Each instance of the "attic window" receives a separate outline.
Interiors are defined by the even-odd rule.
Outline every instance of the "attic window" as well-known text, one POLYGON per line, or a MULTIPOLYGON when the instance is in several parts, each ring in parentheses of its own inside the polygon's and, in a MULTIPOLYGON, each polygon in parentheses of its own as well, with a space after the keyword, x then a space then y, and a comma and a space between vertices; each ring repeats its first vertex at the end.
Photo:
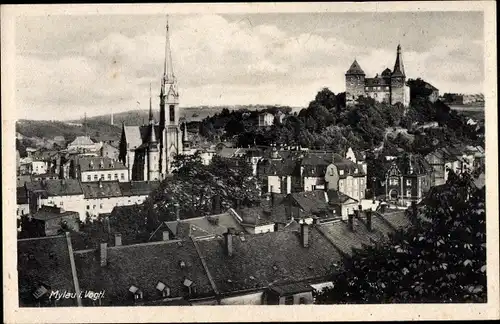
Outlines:
POLYGON ((40 285, 36 290, 37 291, 33 292, 33 296, 37 299, 39 299, 48 292, 48 290, 44 285, 40 285))
POLYGON ((129 292, 131 292, 133 294, 134 300, 138 300, 143 298, 143 294, 141 290, 137 287, 133 285, 129 288, 129 292))
POLYGON ((240 238, 240 239, 242 242, 246 241, 246 240, 245 236, 241 235, 240 238))
POLYGON ((227 279, 228 284, 229 283, 230 283, 234 282, 230 279, 227 279))
POLYGON ((278 269, 278 268, 275 264, 273 267, 273 270, 277 271, 278 269))
POLYGON ((170 288, 166 285, 163 282, 159 281, 156 286, 156 289, 161 293, 163 297, 170 297, 170 288))
POLYGON ((181 268, 185 268, 186 265, 184 261, 180 261, 179 264, 179 265, 181 268))
POLYGON ((339 173, 340 175, 344 175, 344 170, 340 170, 339 173))
POLYGON ((255 277, 253 276, 248 277, 252 280, 255 280, 255 277))
POLYGON ((185 287, 189 287, 188 288, 192 286, 193 282, 194 281, 189 280, 191 279, 185 278, 183 282, 183 284, 185 287))

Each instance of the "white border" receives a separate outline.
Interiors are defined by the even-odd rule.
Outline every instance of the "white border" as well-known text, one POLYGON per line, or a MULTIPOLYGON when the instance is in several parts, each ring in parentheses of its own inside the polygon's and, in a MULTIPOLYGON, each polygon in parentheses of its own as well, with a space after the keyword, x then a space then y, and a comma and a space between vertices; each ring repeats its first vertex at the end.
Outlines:
POLYGON ((359 3, 289 3, 217 4, 171 4, 42 5, 5 5, 1 6, 2 118, 2 172, 3 211, 4 299, 5 323, 64 322, 101 322, 105 323, 165 321, 172 322, 192 322, 285 321, 326 321, 339 320, 348 321, 458 319, 496 319, 500 318, 499 309, 498 196, 497 125, 496 22, 496 3, 492 1, 414 2, 359 3), (15 17, 21 15, 90 15, 94 14, 109 15, 113 14, 134 15, 166 13, 177 14, 210 13, 266 13, 327 12, 370 12, 375 11, 383 12, 406 11, 483 11, 485 19, 485 66, 486 158, 487 216, 487 250, 488 304, 419 304, 397 305, 343 305, 259 306, 243 306, 149 307, 19 309, 17 303, 16 241, 15 217, 11 217, 15 210, 15 144, 15 67, 15 17))

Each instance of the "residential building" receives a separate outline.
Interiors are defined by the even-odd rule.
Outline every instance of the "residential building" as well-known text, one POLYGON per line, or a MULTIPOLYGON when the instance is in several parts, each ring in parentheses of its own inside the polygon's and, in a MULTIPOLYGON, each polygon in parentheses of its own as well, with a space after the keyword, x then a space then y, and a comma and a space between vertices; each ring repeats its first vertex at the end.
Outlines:
POLYGON ((364 199, 367 186, 367 177, 364 169, 366 168, 363 164, 354 162, 346 159, 336 154, 335 154, 330 161, 334 161, 326 167, 325 181, 327 188, 337 190, 342 193, 357 200, 364 199))
POLYGON ((56 235, 62 232, 72 230, 70 231, 79 232, 79 224, 80 220, 78 212, 72 211, 65 211, 63 208, 51 206, 43 206, 34 213, 29 215, 27 221, 24 222, 22 230, 28 233, 31 237, 48 236, 56 235))
POLYGON ((95 182, 99 180, 104 181, 111 181, 128 182, 129 180, 127 168, 120 162, 107 157, 81 157, 76 160, 76 167, 74 170, 74 176, 82 182, 95 182))
POLYGON ((85 154, 92 155, 98 155, 100 150, 102 146, 102 143, 96 143, 88 136, 77 136, 73 141, 69 143, 67 147, 67 151, 71 153, 77 153, 85 155, 85 154))
POLYGON ((361 165, 365 174, 367 174, 367 169, 366 154, 363 152, 359 151, 355 151, 350 147, 349 147, 346 153, 345 158, 357 164, 361 165))
POLYGON ((119 154, 119 150, 118 148, 107 143, 104 143, 101 148, 100 151, 100 156, 109 158, 113 160, 118 160, 119 154))
POLYGON ((85 209, 86 217, 93 219, 97 218, 100 214, 111 213, 114 207, 127 204, 127 197, 123 196, 120 186, 118 181, 98 181, 96 182, 82 182, 81 185, 83 191, 85 203, 85 209))
POLYGON ((43 174, 47 173, 48 169, 48 163, 46 160, 38 159, 33 159, 31 162, 31 164, 30 169, 32 174, 43 174))
POLYGON ((42 238, 18 240, 19 280, 19 305, 24 306, 78 306, 209 305, 254 305, 309 304, 314 303, 314 292, 331 285, 331 277, 336 273, 343 258, 349 256, 353 250, 385 238, 387 234, 410 224, 404 213, 382 215, 376 212, 357 212, 345 221, 335 221, 319 224, 300 224, 297 230, 271 232, 252 235, 237 234, 230 228, 221 235, 190 237, 184 240, 170 239, 168 234, 162 234, 162 241, 128 245, 122 245, 120 233, 115 233, 114 247, 102 242, 99 247, 83 250, 74 250, 70 234, 42 238), (52 292, 59 289, 75 294, 79 297, 59 301, 48 298, 52 292), (95 300, 80 297, 80 291, 106 291, 95 300))
POLYGON ((118 206, 124 206, 138 204, 142 204, 153 190, 157 188, 161 183, 158 181, 133 181, 129 182, 120 182, 119 184, 122 195, 122 198, 118 204, 118 206))
POLYGON ((34 213, 40 209, 42 205, 49 206, 59 207, 69 211, 74 211, 78 212, 81 221, 85 221, 84 200, 84 196, 82 188, 79 181, 75 179, 69 179, 51 180, 43 179, 43 180, 26 183, 26 187, 30 208, 30 213, 34 213))
POLYGON ((268 112, 263 112, 258 115, 258 126, 261 127, 265 127, 272 126, 274 123, 274 115, 268 112))
POLYGON ((429 190, 432 184, 432 168, 425 159, 417 155, 402 156, 393 161, 393 162, 386 173, 386 199, 389 201, 405 205, 410 205, 412 201, 419 202, 429 190))

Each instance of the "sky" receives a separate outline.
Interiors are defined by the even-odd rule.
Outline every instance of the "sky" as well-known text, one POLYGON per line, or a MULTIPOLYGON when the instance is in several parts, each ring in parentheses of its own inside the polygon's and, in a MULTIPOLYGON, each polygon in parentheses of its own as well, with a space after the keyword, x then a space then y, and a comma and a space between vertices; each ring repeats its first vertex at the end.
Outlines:
MULTIPOLYGON (((479 12, 367 12, 361 13, 322 13, 169 15, 173 69, 178 81, 181 107, 258 104, 277 104, 304 108, 324 86, 336 93, 345 91, 345 72, 356 58, 368 77, 373 77, 388 67, 393 70, 398 42, 402 47, 405 71, 408 78, 423 78, 443 92, 478 93, 483 91, 484 75, 484 57, 483 14, 479 12)), ((153 91, 153 107, 157 110, 165 49, 165 34, 166 16, 162 15, 97 15, 79 16, 60 15, 20 17, 16 18, 16 98, 18 119, 79 119, 85 114, 92 116, 148 108, 150 83, 153 91)))

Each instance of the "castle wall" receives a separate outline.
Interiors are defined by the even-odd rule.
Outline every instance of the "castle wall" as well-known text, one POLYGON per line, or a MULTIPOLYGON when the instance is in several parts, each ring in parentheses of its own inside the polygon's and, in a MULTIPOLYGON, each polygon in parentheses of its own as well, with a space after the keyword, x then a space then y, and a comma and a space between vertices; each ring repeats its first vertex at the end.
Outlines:
POLYGON ((371 91, 367 92, 367 96, 374 99, 377 102, 382 103, 384 102, 389 103, 390 101, 391 95, 390 91, 383 90, 385 91, 371 91))
POLYGON ((405 104, 406 100, 405 99, 405 90, 404 79, 402 78, 393 78, 391 81, 391 104, 393 105, 399 102, 403 104, 405 104))

